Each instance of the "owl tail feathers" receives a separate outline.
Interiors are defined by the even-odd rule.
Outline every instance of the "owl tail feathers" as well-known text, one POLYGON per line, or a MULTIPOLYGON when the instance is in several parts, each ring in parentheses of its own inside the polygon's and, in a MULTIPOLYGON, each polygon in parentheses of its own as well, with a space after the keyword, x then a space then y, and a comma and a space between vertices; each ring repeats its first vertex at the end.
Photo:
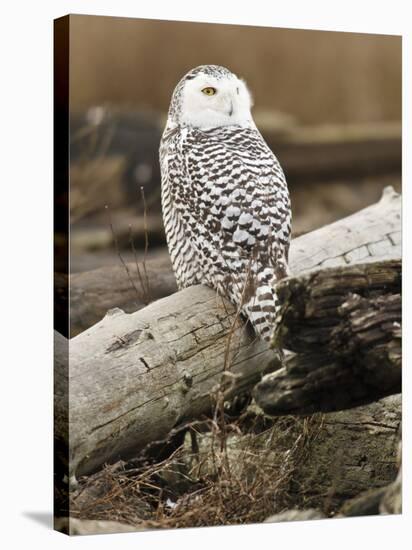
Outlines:
POLYGON ((267 286, 258 287, 256 294, 242 308, 244 313, 252 325, 257 335, 262 339, 268 342, 272 342, 274 335, 276 335, 280 319, 281 307, 275 291, 272 287, 267 286))

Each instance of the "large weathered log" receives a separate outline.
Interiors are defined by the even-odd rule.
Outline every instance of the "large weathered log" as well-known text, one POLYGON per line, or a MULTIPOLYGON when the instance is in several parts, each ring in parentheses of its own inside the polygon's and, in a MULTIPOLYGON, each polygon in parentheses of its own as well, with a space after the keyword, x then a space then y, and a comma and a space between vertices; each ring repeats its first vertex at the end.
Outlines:
MULTIPOLYGON (((86 473, 106 462, 135 452, 150 442, 164 438, 173 428, 188 419, 198 417, 210 410, 214 395, 223 379, 225 383, 224 391, 227 398, 249 388, 259 380, 262 374, 276 368, 278 364, 275 354, 248 332, 241 322, 233 329, 237 317, 232 306, 206 287, 195 286, 160 300, 133 314, 126 314, 120 310, 111 311, 103 320, 70 341, 70 452, 72 472, 86 473)), ((299 238, 292 243, 290 255, 292 270, 297 273, 330 263, 345 265, 356 261, 366 253, 370 256, 399 255, 400 197, 389 190, 379 203, 337 223, 299 238)))
POLYGON ((291 488, 295 493, 295 498, 300 500, 301 505, 321 506, 325 512, 336 510, 342 503, 366 490, 386 486, 396 478, 398 467, 398 447, 402 408, 402 396, 398 393, 368 405, 320 415, 320 430, 309 440, 309 456, 297 465, 296 472, 291 481, 291 488))
POLYGON ((267 414, 308 414, 319 411, 338 410, 370 402, 401 391, 401 260, 389 260, 321 270, 297 277, 286 279, 279 284, 279 294, 283 303, 283 318, 278 337, 286 348, 299 353, 286 358, 285 367, 263 378, 253 391, 257 402, 267 414))
POLYGON ((69 341, 63 336, 54 330, 54 445, 56 462, 67 469, 68 463, 68 457, 67 442, 69 435, 68 410, 69 410, 68 378, 69 352, 69 341))
POLYGON ((387 488, 385 492, 379 506, 379 512, 382 514, 402 514, 402 471, 400 468, 396 480, 387 488))
POLYGON ((397 454, 401 409, 401 400, 398 394, 372 404, 348 410, 302 418, 291 417, 268 418, 253 403, 235 425, 227 423, 223 434, 216 425, 210 430, 204 430, 208 422, 197 422, 186 436, 182 447, 164 461, 143 465, 141 461, 134 459, 130 462, 118 461, 81 480, 78 488, 71 492, 70 510, 73 517, 85 519, 117 520, 143 528, 207 525, 259 522, 286 509, 285 515, 271 520, 313 519, 321 516, 378 514, 380 504, 393 483, 399 464, 397 454), (160 518, 158 504, 144 490, 145 483, 162 487, 162 500, 176 503, 170 515, 160 518))
MULTIPOLYGON (((339 355, 342 351, 342 345, 351 345, 351 335, 361 337, 362 333, 356 323, 361 324, 362 318, 358 321, 352 317, 358 314, 364 316, 364 309, 371 309, 370 317, 374 317, 373 312, 375 305, 378 310, 386 305, 380 303, 378 297, 383 295, 398 295, 401 290, 401 259, 393 259, 372 261, 318 270, 282 280, 277 286, 279 298, 282 304, 282 322, 277 335, 285 349, 297 352, 310 352, 325 351, 337 349, 339 355), (358 299, 349 296, 354 294, 359 295, 358 299), (350 329, 353 334, 346 334, 350 329)), ((400 321, 400 303, 398 299, 395 308, 397 312, 394 321, 400 321)), ((364 318, 370 323, 364 328, 374 328, 370 318, 364 318)), ((379 316, 377 321, 385 322, 379 316)))
MULTIPOLYGON (((345 265, 354 261, 385 255, 400 256, 400 196, 388 188, 380 202, 338 222, 293 240, 291 246, 291 271, 298 274, 304 270, 331 265, 345 265)), ((87 272, 75 273, 70 276, 70 313, 71 336, 75 336, 101 319, 110 308, 118 307, 127 312, 136 311, 145 305, 145 298, 136 270, 135 262, 126 262, 133 281, 132 285, 124 267, 120 264, 92 270, 87 272)), ((150 284, 149 295, 150 301, 169 295, 177 289, 169 256, 167 251, 147 260, 147 273, 150 284)), ((62 278, 62 285, 67 284, 62 278)), ((142 272, 142 261, 139 266, 142 272)))
MULTIPOLYGON (((338 516, 350 516, 354 517, 364 515, 393 514, 398 514, 402 513, 402 480, 401 457, 401 423, 399 423, 399 429, 397 435, 399 439, 396 463, 398 469, 398 473, 396 479, 387 485, 377 488, 372 486, 368 486, 367 490, 361 493, 354 498, 346 501, 340 510, 338 516)), ((388 455, 382 454, 382 461, 386 461, 388 455)), ((394 456, 393 451, 390 454, 390 461, 393 461, 394 456)), ((400 396, 395 397, 401 407, 401 403, 400 396)), ((399 407, 398 416, 401 421, 400 415, 401 411, 399 407)), ((389 409, 385 411, 386 420, 388 418, 387 413, 389 409)))
POLYGON ((262 372, 269 370, 275 353, 259 340, 252 344, 252 336, 242 327, 234 331, 230 344, 227 338, 233 326, 233 307, 216 296, 212 290, 202 286, 195 286, 184 290, 170 297, 160 300, 133 314, 126 314, 119 309, 110 311, 103 320, 70 341, 70 444, 71 466, 81 473, 89 471, 108 460, 126 456, 149 443, 163 438, 176 426, 187 419, 196 417, 210 410, 212 397, 226 368, 230 373, 229 383, 233 386, 230 395, 252 386, 258 381, 262 372))
POLYGON ((292 274, 297 275, 304 271, 322 267, 328 267, 352 264, 373 258, 386 257, 401 258, 401 196, 390 187, 386 187, 380 201, 373 205, 343 219, 297 238, 292 241, 290 253, 290 266, 292 274))
MULTIPOLYGON (((197 478, 214 474, 226 453, 232 477, 246 481, 261 479, 263 470, 273 480, 279 480, 279 484, 270 498, 282 509, 293 507, 304 509, 315 507, 324 514, 334 513, 348 500, 356 497, 365 491, 382 489, 381 498, 386 492, 389 484, 394 482, 399 467, 398 450, 402 400, 400 395, 393 395, 368 405, 347 410, 301 418, 289 416, 274 418, 272 426, 267 426, 268 418, 264 416, 264 425, 256 433, 252 430, 245 434, 231 433, 227 438, 225 451, 221 451, 220 442, 209 433, 197 435, 198 456, 190 456, 190 445, 185 446, 185 460, 193 465, 188 474, 197 478)), ((358 506, 358 511, 366 515, 367 511, 358 506)), ((380 502, 376 502, 376 510, 380 502)))
POLYGON ((146 273, 141 260, 139 263, 140 279, 138 274, 135 262, 126 263, 130 276, 123 265, 119 264, 86 272, 75 273, 70 276, 70 330, 73 337, 102 319, 108 310, 114 307, 119 307, 128 313, 139 310, 150 302, 171 294, 177 290, 176 282, 172 269, 169 255, 165 252, 154 258, 148 259, 146 263, 146 273))

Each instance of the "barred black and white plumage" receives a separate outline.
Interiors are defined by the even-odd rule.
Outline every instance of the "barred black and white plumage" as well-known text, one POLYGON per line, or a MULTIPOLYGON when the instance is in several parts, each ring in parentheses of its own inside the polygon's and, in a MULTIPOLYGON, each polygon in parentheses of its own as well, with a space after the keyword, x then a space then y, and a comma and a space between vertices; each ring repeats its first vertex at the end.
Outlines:
POLYGON ((251 322, 257 334, 266 340, 270 340, 279 306, 274 286, 277 280, 286 275, 291 224, 291 208, 285 176, 278 161, 263 139, 252 118, 250 95, 245 84, 226 68, 212 65, 199 66, 185 75, 176 87, 172 97, 168 119, 160 144, 160 158, 162 177, 162 207, 167 242, 179 288, 201 283, 210 286, 229 298, 251 322))

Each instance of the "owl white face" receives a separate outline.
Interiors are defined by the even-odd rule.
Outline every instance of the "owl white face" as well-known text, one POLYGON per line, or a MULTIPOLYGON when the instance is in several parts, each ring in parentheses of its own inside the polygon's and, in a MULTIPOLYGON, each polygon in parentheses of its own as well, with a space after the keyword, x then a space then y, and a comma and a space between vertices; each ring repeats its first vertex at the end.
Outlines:
POLYGON ((250 126, 254 124, 251 113, 252 99, 245 83, 233 74, 223 78, 217 78, 213 76, 200 73, 194 78, 186 82, 182 94, 181 123, 204 129, 213 127, 233 125, 250 126))

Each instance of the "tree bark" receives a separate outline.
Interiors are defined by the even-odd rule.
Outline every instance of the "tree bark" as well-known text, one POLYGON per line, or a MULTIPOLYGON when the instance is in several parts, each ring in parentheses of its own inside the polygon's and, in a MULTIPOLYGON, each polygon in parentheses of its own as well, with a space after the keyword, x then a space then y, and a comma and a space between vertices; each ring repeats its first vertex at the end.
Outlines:
POLYGON ((286 279, 279 284, 279 293, 283 306, 282 321, 277 339, 285 348, 299 353, 287 356, 283 369, 264 377, 254 390, 255 399, 265 412, 272 415, 295 414, 307 414, 337 410, 371 402, 388 395, 401 392, 401 260, 389 260, 328 269, 293 278, 286 279))
MULTIPOLYGON (((153 303, 137 312, 128 315, 119 309, 110 311, 104 319, 70 341, 70 364, 69 375, 70 411, 69 416, 71 473, 85 474, 107 462, 131 455, 151 442, 165 438, 172 429, 187 420, 200 417, 211 409, 216 391, 223 391, 226 398, 253 387, 263 374, 280 367, 275 353, 250 333, 227 301, 216 296, 214 290, 196 285, 153 303)), ((400 212, 400 196, 388 189, 380 202, 348 218, 294 240, 290 252, 290 268, 297 274, 309 269, 331 265, 345 265, 358 261, 366 255, 373 257, 399 256, 400 212)))

